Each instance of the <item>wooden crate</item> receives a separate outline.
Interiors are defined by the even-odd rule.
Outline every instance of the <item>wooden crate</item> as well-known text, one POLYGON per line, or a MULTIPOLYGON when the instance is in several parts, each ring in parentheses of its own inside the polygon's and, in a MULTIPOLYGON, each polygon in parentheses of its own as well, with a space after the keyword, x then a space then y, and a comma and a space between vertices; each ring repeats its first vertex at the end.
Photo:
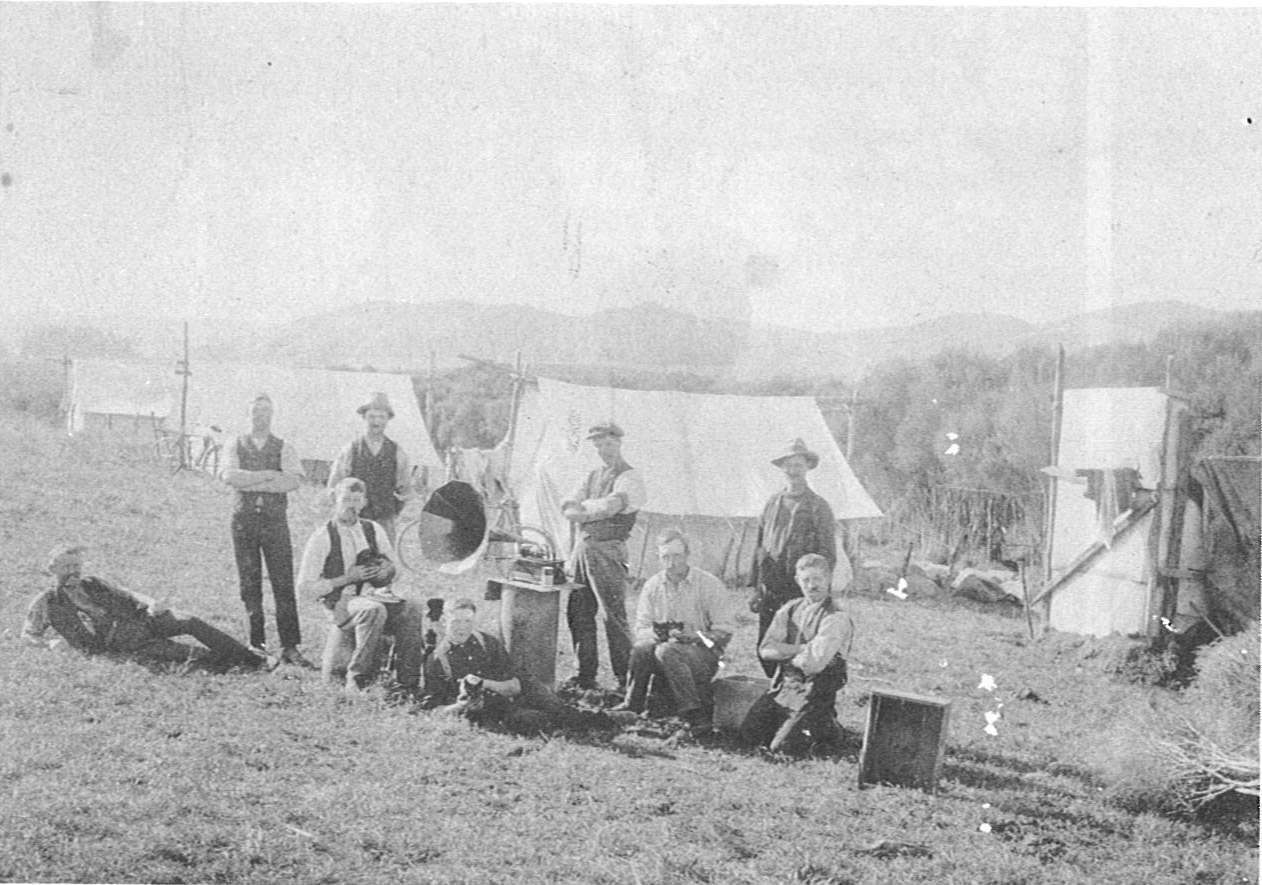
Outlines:
POLYGON ((932 792, 936 790, 948 732, 950 701, 942 699, 889 690, 874 690, 871 696, 859 769, 859 785, 886 784, 917 787, 932 792))

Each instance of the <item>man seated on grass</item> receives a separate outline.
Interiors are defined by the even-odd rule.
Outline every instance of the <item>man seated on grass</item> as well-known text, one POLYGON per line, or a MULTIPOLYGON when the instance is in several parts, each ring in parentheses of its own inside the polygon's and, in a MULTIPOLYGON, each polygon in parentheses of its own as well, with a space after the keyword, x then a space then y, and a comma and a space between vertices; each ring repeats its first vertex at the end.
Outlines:
POLYGON ((376 675, 386 655, 384 637, 394 637, 393 666, 398 688, 405 693, 417 692, 424 654, 425 609, 422 605, 394 594, 390 587, 398 572, 396 556, 386 531, 377 523, 358 517, 368 498, 364 481, 346 477, 334 488, 334 518, 314 530, 304 547, 298 578, 299 592, 322 603, 330 622, 321 668, 325 681, 334 681, 344 672, 347 693, 360 693, 376 675))
POLYGON ((70 545, 56 548, 50 555, 46 571, 56 579, 56 586, 40 594, 30 605, 22 633, 24 640, 31 644, 52 645, 44 640, 49 627, 56 631, 70 647, 88 654, 111 654, 149 664, 180 664, 219 672, 234 667, 253 670, 274 669, 279 660, 259 655, 222 631, 196 617, 170 609, 155 599, 120 588, 97 577, 84 575, 85 547, 70 545), (190 636, 205 647, 173 641, 171 636, 190 636))
POLYGON ((648 579, 639 598, 626 699, 618 708, 638 713, 645 711, 650 679, 668 685, 678 714, 696 732, 710 730, 713 704, 711 681, 717 673, 722 653, 734 630, 725 586, 719 578, 689 564, 689 541, 679 530, 671 529, 659 535, 657 550, 664 569, 648 579))
POLYGON ((613 721, 603 714, 584 712, 565 704, 550 690, 529 677, 520 677, 515 673, 508 653, 498 638, 476 628, 476 605, 469 599, 459 599, 445 606, 443 617, 444 635, 426 664, 423 698, 413 711, 432 710, 447 714, 464 716, 477 723, 497 723, 512 731, 523 733, 562 728, 608 727, 613 721))
POLYGON ((854 631, 852 619, 839 609, 831 594, 831 566, 820 554, 807 554, 798 560, 794 576, 805 596, 787 603, 777 611, 759 647, 759 656, 778 665, 770 691, 754 703, 741 725, 741 735, 749 743, 778 751, 792 738, 807 736, 816 746, 835 747, 842 734, 835 713, 836 695, 847 683, 847 662, 854 631))

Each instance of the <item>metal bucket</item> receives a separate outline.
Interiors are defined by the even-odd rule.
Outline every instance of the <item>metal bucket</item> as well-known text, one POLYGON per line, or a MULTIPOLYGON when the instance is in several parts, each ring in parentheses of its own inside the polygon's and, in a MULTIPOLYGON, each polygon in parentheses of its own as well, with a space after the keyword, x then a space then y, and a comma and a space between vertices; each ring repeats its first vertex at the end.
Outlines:
POLYGON ((734 731, 739 729, 748 711, 759 697, 766 693, 770 687, 770 680, 763 676, 752 676, 734 675, 719 678, 713 681, 714 704, 713 725, 719 729, 734 731))

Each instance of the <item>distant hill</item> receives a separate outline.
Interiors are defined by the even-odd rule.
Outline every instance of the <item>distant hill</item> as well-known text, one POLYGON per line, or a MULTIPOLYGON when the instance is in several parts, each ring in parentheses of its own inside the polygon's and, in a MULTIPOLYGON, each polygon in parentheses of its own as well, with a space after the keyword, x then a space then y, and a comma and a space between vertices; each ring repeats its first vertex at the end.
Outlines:
MULTIPOLYGON (((949 347, 999 357, 1027 345, 1063 343, 1071 350, 1107 342, 1147 340, 1166 328, 1212 321, 1226 314, 1180 301, 1142 303, 1067 317, 1054 323, 1038 325, 1002 314, 956 314, 904 326, 836 332, 821 332, 698 317, 654 303, 603 310, 581 318, 519 305, 449 301, 428 303, 367 302, 273 326, 218 322, 192 322, 190 336, 192 359, 344 367, 425 373, 432 357, 440 371, 461 364, 460 354, 509 363, 519 350, 526 365, 564 365, 652 372, 686 371, 740 382, 775 378, 857 377, 876 364, 895 358, 922 359, 949 347)), ((121 339, 131 339, 137 355, 158 360, 178 357, 181 322, 167 317, 132 318, 117 316, 87 322, 121 339)))

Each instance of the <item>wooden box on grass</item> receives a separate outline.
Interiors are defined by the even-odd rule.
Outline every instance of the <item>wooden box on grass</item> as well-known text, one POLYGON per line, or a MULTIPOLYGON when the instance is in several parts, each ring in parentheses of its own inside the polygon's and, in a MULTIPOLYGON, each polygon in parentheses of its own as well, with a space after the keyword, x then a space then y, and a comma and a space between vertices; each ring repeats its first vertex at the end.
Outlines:
POLYGON ((874 690, 871 695, 859 769, 859 785, 882 784, 918 787, 932 792, 936 791, 948 730, 950 701, 891 690, 874 690))

